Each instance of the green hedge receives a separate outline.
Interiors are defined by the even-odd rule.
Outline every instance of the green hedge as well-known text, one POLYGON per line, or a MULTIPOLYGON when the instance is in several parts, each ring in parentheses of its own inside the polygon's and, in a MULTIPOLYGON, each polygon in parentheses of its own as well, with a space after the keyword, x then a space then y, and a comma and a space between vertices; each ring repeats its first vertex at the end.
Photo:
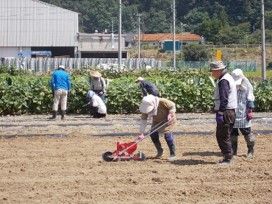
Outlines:
MULTIPOLYGON (((141 92, 135 81, 138 76, 142 76, 146 79, 155 83, 160 90, 161 96, 169 99, 175 102, 177 106, 177 112, 210 112, 213 108, 213 95, 214 87, 208 71, 197 71, 191 70, 179 71, 157 70, 137 72, 135 71, 121 73, 117 72, 104 71, 102 74, 107 78, 111 79, 107 92, 106 99, 106 103, 109 113, 117 114, 122 113, 136 113, 141 99, 141 92)), ((26 75, 18 76, 11 76, 3 73, 0 77, 0 115, 31 114, 43 114, 51 112, 53 100, 52 94, 49 85, 50 76, 30 76, 26 75)), ((87 113, 86 100, 86 95, 89 88, 89 79, 87 74, 90 70, 87 70, 75 73, 71 75, 72 85, 72 90, 68 100, 68 113, 79 113, 83 114, 87 113)), ((272 111, 272 85, 270 80, 265 82, 253 82, 255 97, 256 95, 255 111, 272 111)))

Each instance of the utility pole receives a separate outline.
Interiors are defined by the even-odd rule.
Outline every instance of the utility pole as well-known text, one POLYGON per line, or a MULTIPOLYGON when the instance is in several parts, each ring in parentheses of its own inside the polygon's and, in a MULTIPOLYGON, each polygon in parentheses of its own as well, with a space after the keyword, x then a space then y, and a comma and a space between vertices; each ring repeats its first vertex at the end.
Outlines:
POLYGON ((183 44, 183 27, 184 25, 181 21, 180 25, 181 23, 181 35, 180 42, 181 42, 180 49, 181 53, 183 50, 182 51, 183 47, 182 48, 183 44))
POLYGON ((140 28, 141 18, 142 14, 138 14, 136 15, 138 18, 138 56, 137 65, 137 69, 141 68, 140 67, 140 60, 141 46, 141 41, 140 37, 141 33, 141 26, 140 28))
POLYGON ((114 49, 114 31, 113 18, 111 21, 111 35, 112 41, 111 39, 112 47, 111 45, 113 51, 114 49))
POLYGON ((265 29, 264 12, 264 0, 261 0, 261 27, 262 43, 262 79, 265 80, 266 80, 266 57, 265 40, 265 29))
POLYGON ((175 9, 176 11, 175 4, 175 0, 173 0, 173 68, 176 69, 176 33, 175 24, 176 20, 175 19, 176 14, 175 9))
POLYGON ((119 70, 121 70, 122 60, 122 48, 121 44, 122 42, 121 38, 122 30, 122 0, 119 0, 119 21, 118 36, 118 64, 119 70))

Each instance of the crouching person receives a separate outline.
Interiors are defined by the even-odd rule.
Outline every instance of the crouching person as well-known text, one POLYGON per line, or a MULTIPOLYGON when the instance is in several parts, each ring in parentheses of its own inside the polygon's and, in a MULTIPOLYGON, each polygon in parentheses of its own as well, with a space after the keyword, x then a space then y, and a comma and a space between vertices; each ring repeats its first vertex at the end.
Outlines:
POLYGON ((149 116, 152 117, 152 122, 151 131, 154 130, 162 124, 166 124, 160 128, 152 133, 150 136, 152 141, 156 148, 157 152, 156 158, 161 158, 163 154, 163 149, 159 137, 159 133, 164 133, 164 137, 167 144, 169 148, 170 154, 169 161, 174 161, 176 156, 176 152, 174 138, 173 131, 176 125, 176 115, 175 117, 176 108, 175 103, 165 98, 161 98, 151 95, 143 97, 143 98, 139 107, 141 113, 140 132, 141 134, 137 138, 141 140, 144 139, 144 135, 145 129, 147 125, 147 120, 149 116))
POLYGON ((87 94, 87 100, 89 101, 90 105, 90 114, 95 118, 101 118, 106 117, 107 111, 106 105, 105 104, 101 98, 93 91, 89 90, 87 94))

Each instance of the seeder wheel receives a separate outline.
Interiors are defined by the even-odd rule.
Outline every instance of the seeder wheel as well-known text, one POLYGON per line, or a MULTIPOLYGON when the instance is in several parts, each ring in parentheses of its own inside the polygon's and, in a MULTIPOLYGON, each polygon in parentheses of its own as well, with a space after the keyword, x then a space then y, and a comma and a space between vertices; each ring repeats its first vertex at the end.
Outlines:
POLYGON ((145 161, 146 159, 146 157, 144 153, 142 152, 137 152, 133 157, 134 160, 139 161, 145 161))
POLYGON ((113 153, 108 151, 109 152, 105 152, 102 156, 103 160, 108 162, 113 161, 113 158, 111 157, 113 153))

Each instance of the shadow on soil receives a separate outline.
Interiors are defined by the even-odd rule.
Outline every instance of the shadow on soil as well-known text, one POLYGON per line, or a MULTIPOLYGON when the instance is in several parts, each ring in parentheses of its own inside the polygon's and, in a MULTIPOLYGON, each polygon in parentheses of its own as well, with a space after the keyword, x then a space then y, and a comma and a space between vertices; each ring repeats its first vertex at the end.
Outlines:
POLYGON ((71 123, 67 124, 29 124, 31 125, 26 124, 22 125, 23 124, 14 124, 16 125, 10 124, 12 125, 8 124, 3 124, 0 126, 7 127, 16 127, 20 126, 29 127, 46 127, 51 125, 63 127, 72 126, 85 126, 89 125, 96 126, 111 126, 111 124, 99 123, 91 123, 93 124, 87 123, 71 123))
POLYGON ((62 134, 24 134, 20 135, 8 135, 0 136, 0 138, 9 139, 17 138, 22 137, 26 138, 39 137, 65 137, 68 135, 62 134))
POLYGON ((178 160, 171 162, 171 164, 184 166, 188 165, 186 166, 200 165, 217 164, 214 162, 209 162, 202 160, 197 160, 191 159, 189 160, 178 160))
POLYGON ((213 156, 219 156, 220 158, 221 154, 220 152, 214 152, 206 151, 204 152, 187 152, 183 153, 183 156, 210 156, 208 157, 213 156))

